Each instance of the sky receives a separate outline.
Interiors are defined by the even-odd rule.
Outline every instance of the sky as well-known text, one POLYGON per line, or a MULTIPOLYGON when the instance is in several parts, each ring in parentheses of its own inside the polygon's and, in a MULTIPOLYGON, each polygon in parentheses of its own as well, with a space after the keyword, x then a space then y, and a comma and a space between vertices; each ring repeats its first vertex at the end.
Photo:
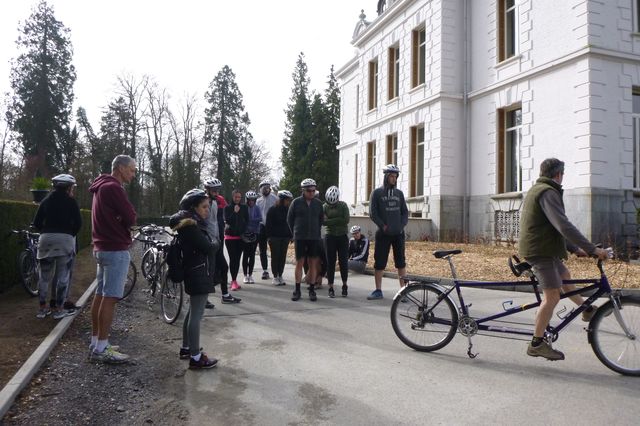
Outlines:
MULTIPOLYGON (((166 87, 176 102, 189 94, 197 94, 201 110, 205 107, 204 94, 211 81, 224 65, 229 65, 236 75, 236 81, 243 95, 245 109, 252 122, 250 128, 255 140, 266 143, 274 162, 279 158, 285 120, 284 112, 292 90, 292 75, 299 52, 304 52, 311 82, 311 89, 324 92, 331 65, 339 69, 354 56, 355 50, 350 41, 361 10, 365 11, 368 20, 374 20, 377 1, 373 0, 233 0, 229 1, 215 0, 48 0, 57 19, 70 29, 74 52, 73 61, 77 74, 74 109, 84 107, 93 126, 97 129, 102 110, 112 98, 117 76, 126 73, 153 76, 161 87, 166 87)), ((9 91, 10 60, 17 56, 16 42, 21 27, 38 0, 2 0, 0 4, 0 94, 9 91)))

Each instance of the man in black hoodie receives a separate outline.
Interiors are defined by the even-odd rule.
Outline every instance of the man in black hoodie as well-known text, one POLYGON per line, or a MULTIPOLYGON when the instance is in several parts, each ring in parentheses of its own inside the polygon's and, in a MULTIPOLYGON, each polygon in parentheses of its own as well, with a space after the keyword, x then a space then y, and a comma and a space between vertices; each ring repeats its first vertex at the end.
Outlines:
POLYGON ((375 189, 370 196, 370 218, 378 227, 375 237, 374 262, 376 289, 366 298, 370 300, 383 299, 383 294, 381 288, 383 272, 387 264, 390 248, 393 248, 394 261, 401 287, 404 285, 403 278, 406 274, 405 247, 404 227, 408 224, 408 211, 403 192, 396 188, 397 181, 400 171, 398 167, 393 164, 389 164, 383 168, 384 179, 383 186, 375 189))

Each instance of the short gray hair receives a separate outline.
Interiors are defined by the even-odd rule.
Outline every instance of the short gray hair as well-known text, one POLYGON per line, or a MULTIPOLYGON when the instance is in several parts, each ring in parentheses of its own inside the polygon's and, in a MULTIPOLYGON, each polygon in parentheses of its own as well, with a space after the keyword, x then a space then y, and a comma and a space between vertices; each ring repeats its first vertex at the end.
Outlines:
POLYGON ((546 158, 540 165, 540 177, 544 177, 551 178, 555 177, 559 173, 564 173, 564 162, 555 158, 546 158))
POLYGON ((112 172, 117 170, 119 166, 124 166, 124 167, 128 166, 136 160, 131 157, 127 155, 121 154, 115 157, 112 162, 112 172))

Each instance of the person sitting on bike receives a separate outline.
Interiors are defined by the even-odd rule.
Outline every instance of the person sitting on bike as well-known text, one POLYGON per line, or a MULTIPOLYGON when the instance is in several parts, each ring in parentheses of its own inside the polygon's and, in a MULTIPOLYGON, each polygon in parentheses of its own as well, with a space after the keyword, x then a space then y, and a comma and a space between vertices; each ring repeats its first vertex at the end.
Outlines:
MULTIPOLYGON (((607 251, 597 247, 582 235, 566 216, 562 196, 562 185, 565 163, 555 158, 547 158, 540 164, 540 176, 525 197, 520 215, 519 252, 531 266, 543 293, 543 298, 536 316, 533 338, 527 349, 527 354, 536 357, 542 357, 552 360, 564 360, 564 354, 552 348, 550 342, 545 341, 544 334, 563 290, 570 290, 567 285, 563 286, 562 280, 571 278, 563 262, 567 257, 567 241, 576 246, 573 250, 579 256, 591 255, 601 259, 607 259, 607 251)), ((596 310, 592 307, 583 314, 583 320, 588 320, 596 310)), ((578 294, 570 299, 578 304, 582 304, 582 298, 578 294)))
POLYGON ((179 352, 180 359, 189 359, 189 369, 208 369, 216 366, 217 362, 216 358, 209 358, 200 348, 200 325, 209 293, 215 291, 214 279, 216 252, 219 248, 219 243, 215 242, 209 235, 207 222, 210 206, 208 197, 205 191, 200 189, 193 189, 184 194, 179 204, 180 211, 172 216, 169 223, 171 228, 178 233, 183 254, 184 280, 185 291, 190 297, 189 309, 185 317, 183 325, 183 342, 179 352))
POLYGON ((355 272, 363 273, 367 264, 369 252, 369 240, 361 232, 360 226, 354 224, 350 230, 352 237, 349 242, 348 265, 349 269, 355 272))
POLYGON ((73 191, 77 181, 73 176, 66 174, 59 174, 52 179, 53 191, 40 203, 32 225, 41 232, 37 256, 40 266, 39 289, 39 309, 36 318, 45 318, 51 312, 47 305, 47 293, 51 280, 55 278, 56 282, 55 293, 56 297, 53 318, 60 319, 73 314, 76 311, 64 309, 64 303, 70 279, 73 262, 76 252, 76 237, 82 225, 82 221, 78 204, 73 196, 73 191))

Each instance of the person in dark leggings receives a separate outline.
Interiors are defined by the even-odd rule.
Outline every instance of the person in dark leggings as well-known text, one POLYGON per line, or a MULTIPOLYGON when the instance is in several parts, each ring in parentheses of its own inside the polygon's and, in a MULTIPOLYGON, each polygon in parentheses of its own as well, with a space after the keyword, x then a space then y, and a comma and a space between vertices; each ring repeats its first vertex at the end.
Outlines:
POLYGON ((260 226, 260 230, 258 238, 258 243, 260 254, 260 262, 263 270, 261 279, 266 280, 270 279, 268 271, 267 243, 268 239, 266 229, 266 215, 270 208, 274 206, 277 200, 276 195, 272 191, 276 191, 275 187, 272 188, 271 183, 267 180, 263 180, 259 185, 260 197, 257 199, 256 204, 260 209, 262 214, 262 220, 260 226))
POLYGON ((260 224, 262 220, 262 214, 259 206, 256 205, 256 201, 259 195, 253 191, 248 191, 245 195, 248 211, 249 219, 246 230, 242 237, 243 241, 242 267, 244 276, 243 283, 247 283, 251 284, 255 282, 252 275, 254 270, 256 247, 258 243, 258 235, 260 231, 260 224))
POLYGON ((281 286, 286 284, 282 277, 286 261, 287 251, 292 235, 287 222, 287 215, 289 206, 294 196, 288 190, 282 190, 278 192, 278 199, 275 205, 268 210, 266 217, 265 227, 271 253, 271 268, 273 276, 273 285, 281 286))
POLYGON ((242 236, 247 228, 249 217, 248 208, 246 204, 242 204, 242 193, 235 189, 232 193, 232 203, 225 207, 224 213, 225 223, 226 224, 224 233, 225 243, 229 258, 229 268, 231 276, 231 290, 236 291, 242 288, 237 281, 237 277, 239 270, 241 257, 243 250, 243 245, 242 236))
POLYGON ((324 211, 324 224, 326 227, 325 244, 327 263, 328 297, 333 298, 336 296, 333 287, 335 274, 336 254, 338 259, 342 284, 342 297, 348 296, 348 287, 347 283, 348 275, 348 259, 349 241, 347 235, 349 219, 349 209, 346 203, 339 200, 340 193, 339 188, 335 186, 330 186, 325 193, 325 198, 326 202, 323 207, 324 211))
POLYGON ((172 216, 170 220, 170 227, 178 233, 183 254, 183 264, 185 273, 184 282, 185 291, 190 297, 189 310, 185 317, 183 327, 183 342, 179 352, 180 359, 189 359, 189 369, 207 369, 215 367, 218 361, 214 358, 210 358, 200 349, 200 325, 207 301, 208 294, 215 290, 213 279, 215 271, 215 253, 219 247, 210 237, 207 232, 207 222, 210 206, 208 197, 205 191, 200 189, 194 189, 187 192, 180 201, 180 211, 172 216))

